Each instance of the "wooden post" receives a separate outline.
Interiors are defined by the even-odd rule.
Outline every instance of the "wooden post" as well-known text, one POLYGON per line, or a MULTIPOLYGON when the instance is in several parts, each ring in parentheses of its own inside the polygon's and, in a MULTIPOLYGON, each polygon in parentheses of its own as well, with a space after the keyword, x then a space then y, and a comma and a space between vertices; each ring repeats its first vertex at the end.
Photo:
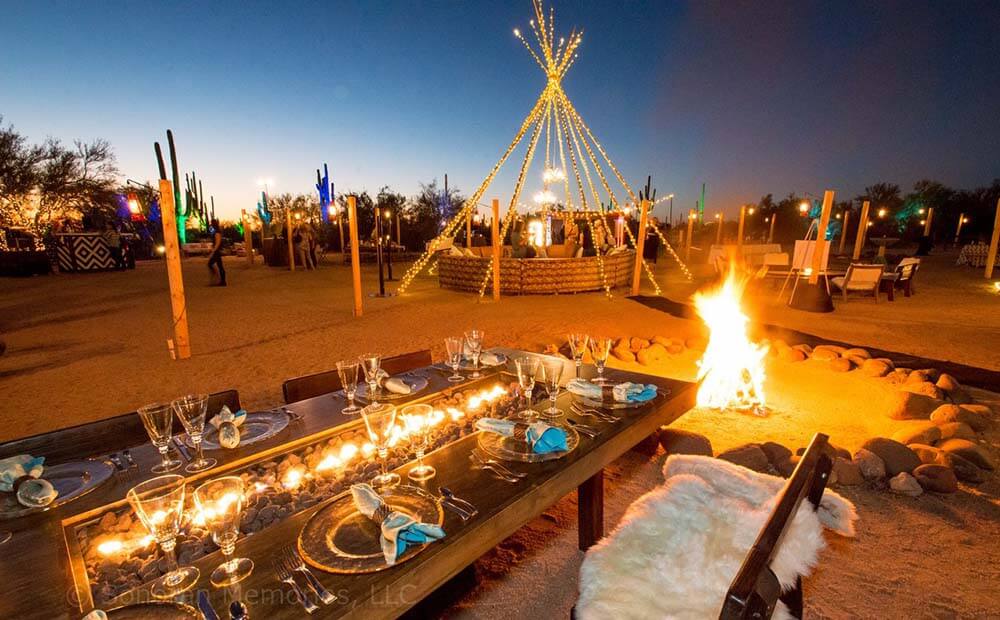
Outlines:
POLYGON ((245 249, 247 254, 248 264, 254 266, 253 241, 252 232, 249 220, 245 209, 241 209, 241 221, 243 226, 244 236, 244 241, 245 249))
POLYGON ((718 215, 718 223, 717 232, 716 245, 721 245, 722 241, 722 232, 724 220, 724 215, 720 212, 718 215))
POLYGON ((636 235, 636 253, 632 283, 631 294, 634 296, 639 294, 641 272, 642 271, 644 244, 646 235, 647 219, 647 214, 650 204, 649 200, 642 200, 640 204, 640 214, 639 225, 636 235))
POLYGON ((498 199, 492 199, 492 239, 493 271, 493 300, 497 302, 500 298, 500 268, 502 239, 500 239, 500 223, 499 214, 500 204, 498 199))
POLYGON ((957 226, 955 237, 955 244, 959 244, 960 234, 965 218, 964 213, 960 213, 957 226))
POLYGON ((467 211, 466 220, 466 248, 471 248, 472 239, 471 234, 471 227, 472 207, 467 211))
POLYGON ((399 213, 397 211, 396 216, 396 236, 397 244, 401 246, 401 221, 399 213))
POLYGON ((340 247, 343 259, 346 263, 347 252, 347 248, 345 244, 343 225, 343 211, 338 212, 337 219, 340 243, 340 247))
POLYGON ((987 279, 992 278, 995 263, 998 249, 998 242, 1000 242, 1000 199, 998 199, 993 230, 985 267, 985 276, 987 279))
POLYGON ((930 237, 931 233, 932 220, 934 212, 934 207, 928 208, 926 219, 925 222, 924 233, 923 233, 925 237, 930 237))
POLYGON ((690 210, 688 215, 686 235, 685 258, 685 262, 690 262, 690 254, 692 242, 692 235, 696 212, 695 210, 690 210))
POLYGON ((188 359, 191 355, 184 289, 175 209, 173 207, 173 187, 170 181, 161 178, 159 185, 162 206, 161 211, 165 250, 174 332, 172 351, 176 359, 188 359))
POLYGON ((358 224, 356 204, 356 196, 348 196, 348 209, 350 242, 351 246, 352 275, 354 299, 354 307, 353 312, 355 317, 362 317, 362 300, 358 224))
POLYGON ((288 246, 289 266, 291 271, 295 271, 295 259, 294 255, 295 253, 293 241, 292 220, 292 211, 290 207, 286 211, 287 244, 288 246))
POLYGON ((740 210, 740 214, 738 227, 738 231, 737 248, 742 248, 743 242, 744 231, 746 212, 746 206, 742 205, 740 210))
POLYGON ((686 231, 684 229, 680 229, 679 233, 678 246, 679 247, 684 247, 686 242, 685 241, 685 233, 686 231))
POLYGON ((849 222, 851 213, 850 209, 846 209, 843 214, 843 225, 841 234, 839 247, 838 254, 841 255, 844 253, 845 243, 847 235, 849 222))
POLYGON ((823 255, 827 243, 826 234, 834 199, 834 191, 830 190, 825 190, 821 216, 819 226, 816 237, 816 242, 812 259, 812 272, 809 277, 809 284, 815 284, 818 282, 820 273, 823 267, 823 255))
POLYGON ((869 218, 870 201, 863 202, 854 249, 852 256, 852 260, 857 261, 860 257, 862 249, 865 243, 869 218))
POLYGON ((772 213, 768 238, 768 244, 771 244, 773 242, 776 220, 777 216, 777 212, 772 213))

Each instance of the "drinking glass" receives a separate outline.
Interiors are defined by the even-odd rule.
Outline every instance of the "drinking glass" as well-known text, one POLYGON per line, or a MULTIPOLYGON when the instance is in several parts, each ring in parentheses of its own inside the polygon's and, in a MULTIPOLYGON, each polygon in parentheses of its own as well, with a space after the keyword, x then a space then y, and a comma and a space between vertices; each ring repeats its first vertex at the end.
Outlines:
POLYGON ((169 447, 172 434, 173 420, 173 410, 170 404, 156 403, 139 407, 137 411, 151 441, 160 453, 161 463, 151 467, 151 471, 158 474, 167 473, 178 468, 183 464, 178 460, 172 459, 169 454, 169 447))
POLYGON ((191 440, 197 457, 186 466, 185 471, 189 473, 196 473, 209 469, 217 464, 216 459, 204 457, 203 453, 202 442, 207 408, 208 396, 203 394, 194 394, 181 397, 172 401, 173 409, 180 419, 191 440))
POLYGON ((372 487, 389 487, 398 484, 400 480, 399 474, 387 472, 388 445, 395 424, 396 408, 389 404, 373 403, 362 409, 361 413, 370 437, 376 448, 380 461, 380 474, 371 480, 372 487))
POLYGON ((529 420, 533 419, 538 415, 536 411, 531 408, 531 401, 532 391, 534 387, 539 366, 539 359, 535 357, 525 356, 520 357, 515 360, 519 384, 525 396, 526 402, 526 408, 518 412, 518 417, 529 420))
POLYGON ((427 404, 415 404, 402 407, 401 413, 405 425, 410 431, 409 437, 417 459, 417 464, 409 471, 408 476, 412 481, 423 481, 433 477, 436 473, 435 468, 422 462, 430 443, 430 436, 431 420, 433 413, 433 408, 427 404))
POLYGON ((562 362, 557 360, 547 360, 542 366, 542 373, 544 382, 549 399, 549 407, 541 412, 543 417, 551 419, 560 417, 564 414, 556 405, 557 399, 560 389, 560 384, 564 366, 562 362))
POLYGON ((451 367, 453 371, 452 375, 448 377, 448 382, 461 382, 465 378, 459 373, 459 369, 464 352, 464 342, 462 338, 456 337, 447 337, 445 341, 448 358, 448 363, 451 367))
POLYGON ((481 355, 484 333, 480 330, 473 329, 468 331, 464 334, 466 342, 468 346, 473 359, 473 365, 474 371, 470 378, 479 378, 481 375, 479 371, 480 355, 481 355))
POLYGON ((604 337, 591 337, 589 340, 591 353, 594 359, 597 370, 597 377, 591 380, 591 382, 600 385, 606 384, 609 380, 603 377, 604 369, 612 347, 612 339, 604 337))
POLYGON ((211 574, 210 581, 214 587, 224 587, 237 583, 251 574, 254 564, 249 558, 232 558, 239 533, 240 522, 246 500, 244 482, 239 476, 229 476, 220 478, 204 483, 194 491, 195 503, 209 530, 215 543, 220 547, 224 560, 211 574))
POLYGON ((127 498, 135 513, 150 534, 157 542, 166 556, 169 572, 158 579, 151 584, 151 593, 154 597, 163 599, 170 598, 193 587, 200 576, 198 569, 190 566, 178 567, 175 553, 176 539, 179 532, 184 505, 185 487, 183 475, 168 474, 142 482, 128 491, 127 498))
POLYGON ((378 379, 379 377, 381 356, 373 353, 368 353, 363 355, 359 358, 364 373, 368 388, 368 399, 371 404, 377 404, 376 396, 376 392, 378 388, 378 379))
POLYGON ((576 376, 580 377, 580 370, 582 366, 582 359, 587 347, 589 338, 586 334, 578 333, 570 333, 567 337, 571 350, 572 355, 576 366, 576 376))
POLYGON ((347 360, 345 361, 338 361, 336 365, 341 384, 348 401, 348 406, 342 409, 341 413, 347 415, 353 415, 359 413, 361 408, 354 403, 356 395, 358 379, 359 362, 356 360, 347 360))

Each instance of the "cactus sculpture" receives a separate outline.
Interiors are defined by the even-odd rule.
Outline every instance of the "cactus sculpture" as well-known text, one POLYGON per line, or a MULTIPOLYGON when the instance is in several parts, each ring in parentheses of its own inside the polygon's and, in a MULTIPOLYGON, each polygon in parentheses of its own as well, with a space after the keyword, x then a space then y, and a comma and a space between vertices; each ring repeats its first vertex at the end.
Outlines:
POLYGON ((320 206, 321 216, 323 224, 329 224, 329 206, 331 203, 332 186, 329 180, 327 165, 325 162, 323 168, 323 174, 321 178, 319 169, 316 170, 317 178, 317 182, 316 187, 319 193, 320 206))
POLYGON ((179 179, 179 175, 176 152, 172 131, 168 129, 167 134, 169 151, 171 163, 171 171, 173 183, 174 199, 176 214, 178 235, 181 244, 186 243, 186 225, 187 215, 184 210, 184 204, 182 200, 179 179))
POLYGON ((269 225, 272 219, 272 214, 269 209, 268 205, 266 192, 261 191, 261 200, 257 202, 257 212, 264 226, 269 225))

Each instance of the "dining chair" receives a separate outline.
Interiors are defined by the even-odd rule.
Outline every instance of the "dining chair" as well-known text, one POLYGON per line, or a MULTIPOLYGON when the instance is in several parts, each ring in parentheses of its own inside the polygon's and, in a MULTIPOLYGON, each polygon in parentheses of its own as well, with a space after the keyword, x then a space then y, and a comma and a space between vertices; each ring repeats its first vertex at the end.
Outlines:
POLYGON ((871 292, 878 303, 879 289, 883 273, 883 266, 878 264, 868 264, 852 263, 843 277, 839 276, 831 278, 829 282, 841 290, 845 301, 847 300, 849 291, 860 292, 871 292))

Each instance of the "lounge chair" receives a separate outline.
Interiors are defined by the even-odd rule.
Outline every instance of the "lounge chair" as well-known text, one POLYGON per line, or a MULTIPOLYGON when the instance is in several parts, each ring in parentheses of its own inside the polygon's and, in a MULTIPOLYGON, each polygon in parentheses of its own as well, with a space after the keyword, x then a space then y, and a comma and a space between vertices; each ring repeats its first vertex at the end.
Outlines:
POLYGON ((876 264, 856 264, 852 263, 843 277, 838 276, 829 279, 831 283, 842 291, 845 302, 849 291, 858 292, 871 292, 878 303, 879 289, 883 273, 883 266, 876 264))
MULTIPOLYGON (((343 388, 338 373, 335 369, 289 379, 285 381, 282 386, 284 401, 287 404, 311 398, 339 390, 343 388)), ((381 368, 391 375, 403 372, 431 364, 432 360, 430 350, 422 350, 383 359, 381 363, 381 368)))
POLYGON ((919 269, 921 261, 919 258, 903 258, 896 267, 894 272, 895 276, 893 283, 894 287, 901 288, 904 292, 904 296, 908 297, 914 294, 913 283, 916 274, 919 269))

